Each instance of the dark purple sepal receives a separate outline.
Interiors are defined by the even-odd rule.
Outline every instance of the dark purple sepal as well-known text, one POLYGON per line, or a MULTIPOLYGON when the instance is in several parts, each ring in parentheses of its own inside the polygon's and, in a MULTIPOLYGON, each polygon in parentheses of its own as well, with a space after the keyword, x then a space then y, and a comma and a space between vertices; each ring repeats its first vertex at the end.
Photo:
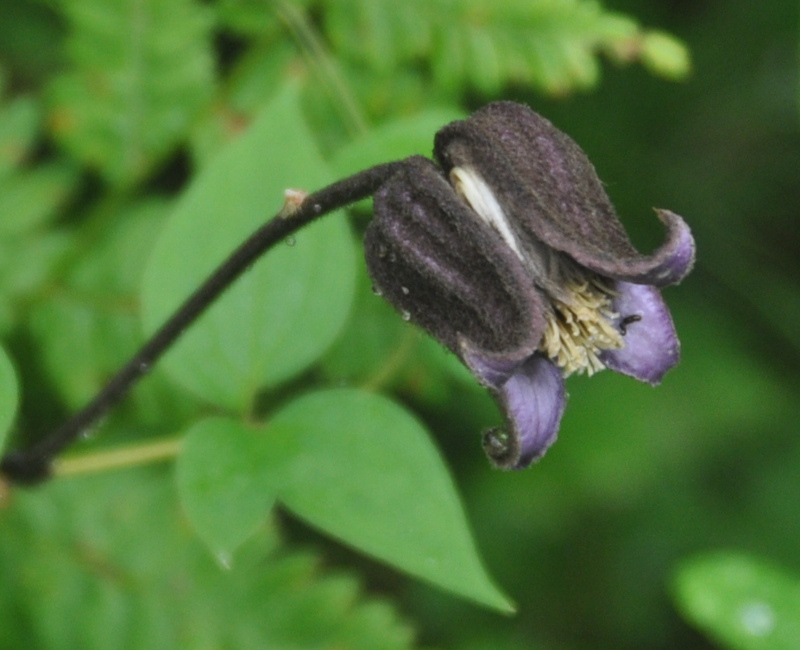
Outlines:
POLYGON ((459 341, 459 348, 458 355, 480 384, 484 387, 497 390, 509 379, 523 362, 531 355, 531 351, 525 348, 514 351, 506 351, 502 353, 491 353, 474 347, 471 342, 462 337, 459 341))
POLYGON ((591 163, 578 145, 544 118, 523 105, 510 102, 495 102, 476 112, 465 120, 454 122, 441 129, 436 135, 434 154, 446 172, 457 166, 472 169, 486 182, 505 211, 518 239, 522 242, 542 242, 551 248, 565 253, 581 265, 603 276, 644 284, 663 286, 676 283, 690 270, 694 259, 694 243, 689 229, 680 217, 668 211, 657 211, 668 230, 666 243, 652 256, 641 255, 631 243, 591 163))
POLYGON ((436 166, 424 157, 413 157, 374 195, 374 217, 365 234, 365 251, 368 270, 376 288, 407 320, 413 321, 454 352, 460 355, 462 342, 467 340, 474 350, 502 355, 511 350, 521 359, 535 352, 545 327, 543 300, 518 258, 495 231, 487 227, 456 193, 436 166))
POLYGON ((483 443, 485 452, 495 466, 502 469, 523 469, 540 458, 555 441, 566 403, 566 395, 564 381, 561 371, 550 361, 539 354, 535 354, 522 363, 502 386, 492 392, 505 416, 507 427, 487 430, 484 434, 483 443))
POLYGON ((631 243, 586 155, 570 138, 525 106, 499 101, 476 112, 470 118, 447 125, 437 133, 434 154, 441 167, 419 156, 408 158, 375 195, 375 217, 365 235, 366 263, 376 289, 408 320, 415 322, 457 355, 496 400, 505 417, 505 426, 484 433, 484 449, 496 467, 518 470, 541 458, 556 438, 566 400, 563 370, 539 351, 540 344, 565 363, 543 340, 547 321, 556 317, 557 302, 577 298, 602 302, 594 318, 610 319, 621 335, 621 343, 615 336, 601 342, 576 335, 570 344, 584 347, 610 369, 655 385, 679 360, 680 347, 671 318, 657 288, 677 283, 691 270, 695 255, 694 239, 683 218, 667 210, 656 210, 667 231, 665 243, 651 255, 641 255, 631 243))
POLYGON ((570 254, 578 263, 602 276, 633 283, 661 287, 677 284, 692 270, 695 258, 695 243, 689 227, 681 217, 671 211, 656 209, 656 214, 666 227, 667 231, 666 241, 650 256, 639 256, 637 260, 628 258, 612 263, 605 261, 600 262, 581 255, 581 251, 576 249, 570 254))
POLYGON ((666 372, 677 364, 680 358, 680 345, 670 313, 658 290, 654 287, 623 282, 619 282, 614 286, 617 293, 612 307, 619 316, 616 324, 624 334, 624 348, 603 351, 600 356, 601 361, 610 369, 625 374, 652 385, 658 385, 666 372))

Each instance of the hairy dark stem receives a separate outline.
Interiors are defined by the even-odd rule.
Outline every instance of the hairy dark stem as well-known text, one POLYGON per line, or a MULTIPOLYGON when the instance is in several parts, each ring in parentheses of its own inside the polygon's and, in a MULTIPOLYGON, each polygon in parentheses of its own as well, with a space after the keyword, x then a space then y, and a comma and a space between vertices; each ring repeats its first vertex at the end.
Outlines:
POLYGON ((99 421, 99 419, 124 397, 135 384, 171 346, 184 331, 257 259, 276 244, 323 215, 373 194, 404 162, 399 161, 376 166, 334 183, 304 198, 296 209, 283 211, 256 231, 229 256, 138 351, 133 357, 84 408, 51 434, 28 449, 11 452, 0 461, 0 472, 9 481, 19 484, 33 484, 49 479, 53 458, 99 421))

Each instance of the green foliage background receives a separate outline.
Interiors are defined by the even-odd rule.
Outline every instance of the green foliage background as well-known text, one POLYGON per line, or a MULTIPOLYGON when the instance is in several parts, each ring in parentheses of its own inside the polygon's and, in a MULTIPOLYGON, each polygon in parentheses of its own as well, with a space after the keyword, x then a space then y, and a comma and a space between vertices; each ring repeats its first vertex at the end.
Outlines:
POLYGON ((791 648, 800 625, 800 439, 798 432, 800 147, 796 3, 593 0, 383 0, 0 0, 0 333, 0 434, 17 446, 47 431, 86 401, 231 245, 278 210, 287 185, 309 190, 371 164, 430 150, 436 128, 495 98, 525 101, 571 135, 588 152, 632 236, 642 249, 654 248, 662 234, 650 207, 670 208, 687 218, 698 241, 698 267, 683 285, 666 293, 683 345, 683 360, 656 391, 613 373, 569 380, 570 400, 558 442, 538 465, 519 474, 491 471, 480 450, 478 433, 499 417, 491 401, 451 359, 371 293, 357 243, 370 215, 368 201, 315 225, 256 265, 104 424, 62 463, 52 484, 7 495, 0 517, 0 646, 7 648, 370 648, 543 649, 791 648))

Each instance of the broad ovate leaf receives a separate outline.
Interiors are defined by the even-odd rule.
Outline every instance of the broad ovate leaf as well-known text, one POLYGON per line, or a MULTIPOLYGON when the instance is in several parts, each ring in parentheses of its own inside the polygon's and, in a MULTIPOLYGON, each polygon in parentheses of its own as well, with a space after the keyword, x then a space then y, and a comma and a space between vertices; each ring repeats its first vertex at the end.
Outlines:
MULTIPOLYGON (((342 215, 333 214, 267 253, 189 330, 164 359, 164 368, 179 384, 212 403, 237 410, 246 409, 260 390, 277 384, 306 369, 320 357, 338 335, 348 316, 355 284, 355 255, 352 237, 342 215)), ((228 254, 267 219, 280 211, 285 188, 317 189, 331 179, 303 119, 296 84, 290 83, 265 107, 248 129, 203 169, 181 199, 159 239, 145 269, 142 297, 146 330, 154 331, 228 254)))
POLYGON ((292 440, 267 433, 261 428, 246 427, 241 422, 228 418, 217 417, 199 421, 190 428, 182 443, 176 466, 177 483, 182 505, 195 530, 223 565, 230 565, 234 551, 263 524, 275 500, 291 448, 292 440))
POLYGON ((291 465, 289 481, 280 492, 280 499, 288 509, 309 523, 348 544, 425 581, 487 606, 507 612, 513 610, 513 604, 493 583, 483 567, 452 479, 438 452, 421 424, 404 409, 388 399, 368 392, 352 389, 337 389, 311 393, 292 402, 272 417, 269 428, 296 437, 299 450, 291 465))
POLYGON ((427 109, 412 116, 399 118, 383 124, 344 146, 335 155, 332 164, 337 173, 343 176, 355 173, 362 169, 388 161, 400 159, 416 154, 430 156, 434 135, 441 127, 450 122, 465 118, 466 114, 462 110, 452 106, 441 106, 427 109))

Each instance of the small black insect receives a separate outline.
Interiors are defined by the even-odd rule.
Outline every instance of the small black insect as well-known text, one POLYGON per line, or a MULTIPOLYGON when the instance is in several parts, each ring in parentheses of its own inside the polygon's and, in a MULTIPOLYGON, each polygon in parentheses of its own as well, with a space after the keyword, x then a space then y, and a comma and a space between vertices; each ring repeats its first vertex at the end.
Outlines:
POLYGON ((638 322, 642 320, 642 316, 637 314, 634 314, 624 317, 619 324, 619 330, 624 337, 627 333, 627 326, 635 322, 638 322))

